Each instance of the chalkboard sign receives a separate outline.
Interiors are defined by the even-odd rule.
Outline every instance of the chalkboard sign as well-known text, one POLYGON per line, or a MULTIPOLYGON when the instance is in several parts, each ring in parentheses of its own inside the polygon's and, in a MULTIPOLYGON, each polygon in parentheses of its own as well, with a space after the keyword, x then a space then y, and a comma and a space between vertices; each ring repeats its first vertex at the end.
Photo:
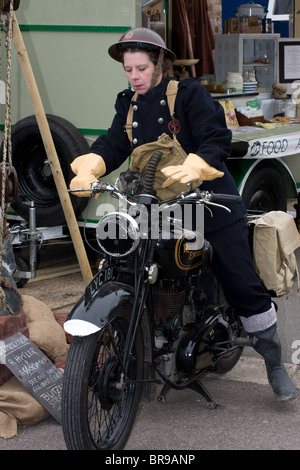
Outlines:
POLYGON ((61 423, 61 394, 62 390, 63 374, 37 346, 20 332, 0 341, 0 362, 6 365, 15 376, 24 386, 55 419, 61 423))

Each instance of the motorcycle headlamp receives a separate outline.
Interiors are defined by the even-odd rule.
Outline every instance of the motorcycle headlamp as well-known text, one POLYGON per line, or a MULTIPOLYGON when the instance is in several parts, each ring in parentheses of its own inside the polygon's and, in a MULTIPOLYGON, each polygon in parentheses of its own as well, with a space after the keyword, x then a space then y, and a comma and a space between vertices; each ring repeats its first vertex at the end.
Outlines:
POLYGON ((140 242, 140 230, 138 224, 134 218, 125 212, 124 213, 115 211, 103 216, 97 225, 96 232, 96 238, 99 245, 104 252, 114 257, 124 257, 135 251, 140 242))

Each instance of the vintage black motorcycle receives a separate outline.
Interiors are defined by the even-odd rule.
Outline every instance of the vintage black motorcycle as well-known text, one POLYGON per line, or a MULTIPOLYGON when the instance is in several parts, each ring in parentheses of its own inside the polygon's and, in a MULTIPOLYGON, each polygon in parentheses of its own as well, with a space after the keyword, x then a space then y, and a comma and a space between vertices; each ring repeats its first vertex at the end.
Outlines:
POLYGON ((229 307, 222 300, 218 283, 209 269, 210 261, 213 255, 211 246, 203 237, 203 223, 197 223, 197 230, 186 229, 187 213, 200 211, 213 205, 229 210, 222 202, 240 202, 240 196, 219 195, 197 189, 193 191, 188 190, 172 200, 162 202, 158 201, 152 191, 155 169, 161 153, 155 152, 151 157, 141 193, 134 195, 120 190, 118 184, 95 183, 92 188, 93 195, 107 191, 122 201, 123 205, 119 210, 104 215, 97 224, 96 237, 104 255, 99 270, 87 287, 82 298, 70 313, 64 326, 65 330, 73 336, 65 367, 62 400, 62 421, 64 437, 69 450, 95 450, 123 449, 131 432, 141 400, 151 400, 158 385, 162 385, 157 399, 164 400, 169 389, 179 390, 189 387, 204 396, 210 406, 216 406, 211 396, 199 380, 210 372, 223 373, 229 371, 238 361, 244 346, 249 344, 239 321, 229 307))

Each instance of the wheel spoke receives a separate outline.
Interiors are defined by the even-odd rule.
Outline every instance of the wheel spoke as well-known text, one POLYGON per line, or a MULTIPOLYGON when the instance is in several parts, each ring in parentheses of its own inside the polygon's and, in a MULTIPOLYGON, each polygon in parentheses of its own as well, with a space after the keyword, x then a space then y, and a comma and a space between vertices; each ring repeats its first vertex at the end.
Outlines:
POLYGON ((100 446, 113 439, 114 434, 118 432, 123 415, 126 415, 126 406, 124 410, 123 402, 130 403, 126 402, 127 394, 127 387, 121 388, 121 375, 123 371, 122 359, 123 355, 126 336, 123 331, 112 322, 105 327, 102 332, 98 344, 98 350, 95 356, 90 377, 90 382, 88 398, 88 415, 89 427, 92 437, 95 441, 100 446))

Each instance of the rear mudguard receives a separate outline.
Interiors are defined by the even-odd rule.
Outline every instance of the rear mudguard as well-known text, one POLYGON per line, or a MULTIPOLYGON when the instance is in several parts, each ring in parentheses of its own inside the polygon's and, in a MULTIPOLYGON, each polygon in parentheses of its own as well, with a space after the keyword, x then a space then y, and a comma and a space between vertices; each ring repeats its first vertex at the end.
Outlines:
POLYGON ((125 284, 114 282, 107 282, 100 287, 92 298, 88 302, 85 295, 79 300, 68 316, 67 320, 64 324, 64 330, 69 334, 73 336, 86 336, 95 333, 101 329, 114 313, 115 308, 124 302, 133 301, 135 296, 133 288, 125 284))

